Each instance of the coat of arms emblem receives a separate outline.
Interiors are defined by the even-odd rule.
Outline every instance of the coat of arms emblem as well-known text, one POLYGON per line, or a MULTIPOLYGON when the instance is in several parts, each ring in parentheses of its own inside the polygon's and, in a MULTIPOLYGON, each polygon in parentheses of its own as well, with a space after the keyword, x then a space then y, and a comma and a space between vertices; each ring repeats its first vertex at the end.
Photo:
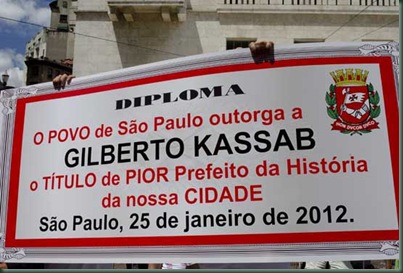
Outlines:
POLYGON ((326 93, 326 101, 328 105, 327 110, 328 115, 335 120, 332 126, 332 130, 337 130, 343 133, 352 135, 357 134, 369 133, 374 129, 379 129, 379 123, 374 120, 379 116, 381 108, 378 105, 380 100, 378 92, 376 91, 371 83, 366 83, 369 72, 361 69, 340 69, 330 73, 335 83, 330 85, 329 92, 326 93))

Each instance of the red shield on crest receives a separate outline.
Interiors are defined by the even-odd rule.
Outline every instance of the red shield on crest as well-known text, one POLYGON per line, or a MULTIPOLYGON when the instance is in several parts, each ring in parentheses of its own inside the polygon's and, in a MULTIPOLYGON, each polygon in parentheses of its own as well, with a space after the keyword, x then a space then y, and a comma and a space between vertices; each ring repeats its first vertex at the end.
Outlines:
POLYGON ((367 120, 370 114, 369 92, 367 85, 361 86, 337 86, 335 90, 336 94, 336 100, 337 112, 341 121, 350 124, 361 124, 367 120))

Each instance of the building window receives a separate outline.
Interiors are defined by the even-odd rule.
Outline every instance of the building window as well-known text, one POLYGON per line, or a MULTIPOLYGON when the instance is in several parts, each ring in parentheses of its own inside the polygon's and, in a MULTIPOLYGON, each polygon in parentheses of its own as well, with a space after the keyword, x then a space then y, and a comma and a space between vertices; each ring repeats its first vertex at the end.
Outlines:
MULTIPOLYGON (((291 0, 291 4, 294 5, 317 5, 317 0, 291 0)), ((282 2, 283 6, 284 4, 284 0, 282 2)), ((337 0, 335 4, 337 5, 337 0)))
POLYGON ((61 16, 60 14, 60 18, 59 22, 62 23, 66 23, 67 25, 68 21, 68 15, 66 15, 62 14, 61 16))
POLYGON ((226 49, 229 50, 239 48, 246 48, 248 47, 250 42, 256 41, 255 37, 254 39, 227 39, 226 45, 226 49))
MULTIPOLYGON (((374 5, 378 6, 380 5, 385 6, 385 0, 360 0, 359 3, 359 5, 363 5, 367 6, 370 5, 374 5)), ((389 0, 389 5, 391 4, 391 0, 389 0)), ((395 5, 396 3, 396 1, 394 0, 395 5)))
POLYGON ((67 1, 63 1, 62 6, 64 8, 68 8, 68 4, 67 1))

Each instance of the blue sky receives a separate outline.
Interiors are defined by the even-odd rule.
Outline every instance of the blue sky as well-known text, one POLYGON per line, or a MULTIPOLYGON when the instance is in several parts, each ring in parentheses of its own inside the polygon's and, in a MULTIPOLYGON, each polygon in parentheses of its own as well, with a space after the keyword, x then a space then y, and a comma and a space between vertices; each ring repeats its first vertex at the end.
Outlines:
POLYGON ((10 77, 8 85, 17 87, 24 86, 24 62, 25 48, 26 44, 35 34, 41 30, 41 28, 26 24, 14 22, 6 19, 5 18, 31 23, 37 25, 49 26, 50 20, 50 13, 49 4, 52 0, 0 0, 0 74, 3 74, 6 69, 10 77))

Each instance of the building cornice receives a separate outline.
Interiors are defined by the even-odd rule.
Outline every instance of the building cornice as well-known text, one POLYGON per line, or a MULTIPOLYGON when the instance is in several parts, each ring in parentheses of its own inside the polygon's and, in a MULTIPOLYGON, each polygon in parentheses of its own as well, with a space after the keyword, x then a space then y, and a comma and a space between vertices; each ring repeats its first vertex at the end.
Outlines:
POLYGON ((316 15, 314 14, 351 15, 384 15, 399 16, 399 6, 393 6, 381 7, 375 6, 369 7, 363 11, 363 6, 328 6, 300 5, 232 5, 223 5, 218 5, 217 13, 222 14, 232 13, 237 14, 249 13, 268 14, 309 14, 316 15))

